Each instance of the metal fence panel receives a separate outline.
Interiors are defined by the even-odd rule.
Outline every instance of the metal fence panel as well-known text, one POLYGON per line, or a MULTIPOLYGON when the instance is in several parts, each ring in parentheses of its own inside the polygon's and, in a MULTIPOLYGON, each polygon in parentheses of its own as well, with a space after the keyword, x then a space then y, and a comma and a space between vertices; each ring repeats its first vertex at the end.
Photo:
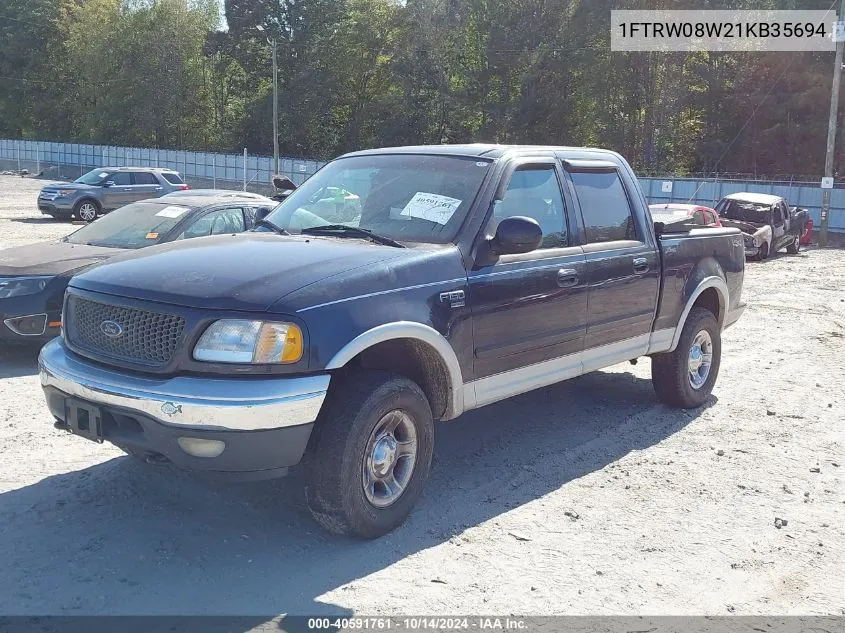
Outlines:
MULTIPOLYGON (((223 154, 161 149, 0 139, 0 159, 7 161, 19 161, 31 170, 37 164, 48 176, 73 177, 97 167, 108 166, 157 166, 181 171, 186 178, 202 178, 212 180, 216 186, 241 188, 244 177, 244 154, 223 154)), ((818 182, 777 182, 666 177, 639 179, 645 198, 651 203, 670 202, 691 202, 712 206, 724 195, 742 191, 756 192, 784 196, 791 204, 806 208, 816 223, 820 221, 822 193, 818 182), (663 192, 663 182, 672 182, 671 191, 663 192)), ((326 163, 292 157, 280 157, 279 170, 299 186, 326 163)), ((247 182, 254 185, 269 185, 274 170, 271 157, 249 155, 246 162, 247 182)), ((831 195, 830 227, 832 231, 845 232, 845 187, 836 187, 831 195)))
MULTIPOLYGON (((819 224, 823 193, 818 182, 773 182, 722 180, 677 179, 667 178, 639 178, 640 184, 644 195, 650 204, 673 202, 700 204, 713 207, 724 195, 741 192, 751 192, 775 195, 784 197, 794 206, 799 206, 807 209, 817 228, 819 224), (672 182, 672 192, 663 192, 662 187, 664 182, 672 182)), ((835 232, 845 232, 845 187, 832 190, 829 229, 835 232)))

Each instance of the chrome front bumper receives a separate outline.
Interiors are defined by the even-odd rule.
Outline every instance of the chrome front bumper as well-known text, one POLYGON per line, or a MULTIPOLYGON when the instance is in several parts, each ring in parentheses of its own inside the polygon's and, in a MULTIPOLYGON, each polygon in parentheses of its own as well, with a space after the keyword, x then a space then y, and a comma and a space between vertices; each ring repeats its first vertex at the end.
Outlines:
POLYGON ((250 431, 276 429, 314 423, 325 398, 330 379, 328 374, 294 378, 282 377, 241 377, 237 378, 185 377, 156 378, 126 373, 97 366, 68 351, 61 339, 54 339, 43 348, 39 357, 39 370, 42 387, 51 388, 94 404, 117 407, 143 414, 162 424, 181 428, 212 431, 250 431))

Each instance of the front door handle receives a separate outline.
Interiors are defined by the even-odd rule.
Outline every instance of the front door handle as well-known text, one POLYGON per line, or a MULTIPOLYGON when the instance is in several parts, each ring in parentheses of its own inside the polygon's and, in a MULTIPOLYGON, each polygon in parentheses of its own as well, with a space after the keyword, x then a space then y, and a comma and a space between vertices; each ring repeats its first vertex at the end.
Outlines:
POLYGON ((566 288, 578 286, 579 280, 577 271, 572 269, 560 269, 557 274, 557 283, 559 287, 566 288))
POLYGON ((640 258, 635 258, 633 261, 633 268, 635 274, 643 274, 649 271, 649 267, 648 258, 642 257, 640 258))

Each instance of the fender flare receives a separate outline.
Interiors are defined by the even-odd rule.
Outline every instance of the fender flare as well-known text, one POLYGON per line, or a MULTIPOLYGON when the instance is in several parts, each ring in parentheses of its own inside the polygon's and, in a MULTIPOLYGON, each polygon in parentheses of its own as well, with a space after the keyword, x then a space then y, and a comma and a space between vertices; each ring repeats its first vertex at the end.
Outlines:
POLYGON ((448 372, 448 380, 451 391, 446 412, 442 419, 449 420, 458 416, 464 411, 463 377, 457 357, 451 345, 443 335, 433 328, 422 323, 407 321, 400 321, 381 325, 366 331, 354 338, 337 352, 326 365, 326 369, 338 369, 344 366, 357 355, 376 344, 395 339, 415 339, 427 344, 435 350, 443 362, 448 372))
POLYGON ((720 306, 720 313, 717 318, 720 329, 722 328, 727 310, 729 305, 729 291, 726 283, 721 277, 715 276, 709 276, 701 280, 695 288, 687 300, 679 320, 673 337, 671 346, 668 351, 674 351, 677 347, 682 332, 689 314, 698 297, 706 290, 713 287, 717 292, 719 296, 720 306))

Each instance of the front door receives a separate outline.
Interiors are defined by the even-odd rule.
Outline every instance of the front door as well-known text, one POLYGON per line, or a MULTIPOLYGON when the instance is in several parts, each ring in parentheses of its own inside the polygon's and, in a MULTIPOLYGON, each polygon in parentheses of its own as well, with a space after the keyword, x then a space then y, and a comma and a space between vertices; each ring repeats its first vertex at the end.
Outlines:
POLYGON ((120 171, 111 173, 106 180, 111 183, 109 187, 104 187, 103 192, 103 205, 104 209, 111 210, 121 207, 134 201, 131 176, 130 172, 120 171))
POLYGON ((475 386, 478 405, 482 405, 530 388, 556 381, 543 379, 553 374, 558 380, 580 373, 580 358, 586 325, 587 301, 584 253, 574 242, 560 185, 561 174, 554 159, 520 163, 513 172, 502 200, 495 203, 493 214, 484 232, 491 237, 499 221, 507 217, 526 216, 537 220, 543 232, 543 242, 539 248, 526 254, 500 256, 496 262, 469 272, 469 301, 473 321, 475 386))
POLYGON ((586 261, 586 282, 589 286, 588 324, 583 354, 585 371, 599 368, 620 359, 634 358, 646 352, 656 310, 660 279, 660 262, 651 227, 643 226, 632 210, 633 183, 626 183, 615 166, 596 170, 572 171, 571 176, 585 227, 584 250, 586 261))

